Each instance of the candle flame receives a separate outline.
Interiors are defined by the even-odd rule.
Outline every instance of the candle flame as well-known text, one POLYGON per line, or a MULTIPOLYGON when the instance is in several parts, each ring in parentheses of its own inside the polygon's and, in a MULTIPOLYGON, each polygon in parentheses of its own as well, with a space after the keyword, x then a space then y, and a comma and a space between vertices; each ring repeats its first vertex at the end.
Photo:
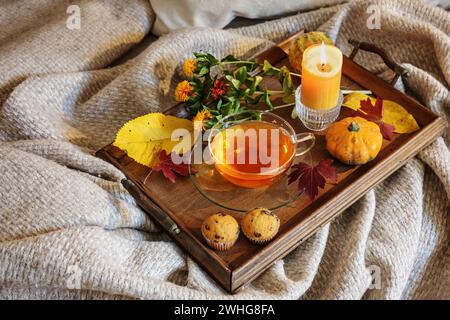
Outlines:
POLYGON ((320 51, 320 62, 322 66, 326 65, 327 64, 327 60, 325 46, 324 42, 322 40, 320 51))

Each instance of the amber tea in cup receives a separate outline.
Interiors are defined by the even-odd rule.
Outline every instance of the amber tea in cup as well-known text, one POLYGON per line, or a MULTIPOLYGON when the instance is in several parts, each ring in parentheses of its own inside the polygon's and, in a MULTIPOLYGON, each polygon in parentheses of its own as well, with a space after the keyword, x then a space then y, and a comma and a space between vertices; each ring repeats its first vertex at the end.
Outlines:
POLYGON ((241 187, 254 188, 268 186, 277 180, 291 165, 295 156, 301 155, 309 151, 314 146, 314 135, 310 133, 295 134, 294 129, 282 118, 269 112, 255 111, 247 111, 226 117, 215 126, 208 140, 211 154, 214 161, 216 170, 228 181, 241 187), (297 142, 311 140, 310 145, 303 151, 298 150, 297 142))

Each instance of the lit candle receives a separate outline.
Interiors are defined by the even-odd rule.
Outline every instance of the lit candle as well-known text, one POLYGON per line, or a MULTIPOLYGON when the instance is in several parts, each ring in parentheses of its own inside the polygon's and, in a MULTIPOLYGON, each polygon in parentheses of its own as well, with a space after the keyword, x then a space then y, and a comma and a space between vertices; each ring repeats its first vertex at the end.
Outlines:
POLYGON ((340 87, 342 68, 342 53, 337 47, 330 45, 325 45, 322 41, 322 44, 308 47, 303 53, 302 66, 301 101, 305 106, 314 109, 325 110, 335 108, 338 102, 340 87))

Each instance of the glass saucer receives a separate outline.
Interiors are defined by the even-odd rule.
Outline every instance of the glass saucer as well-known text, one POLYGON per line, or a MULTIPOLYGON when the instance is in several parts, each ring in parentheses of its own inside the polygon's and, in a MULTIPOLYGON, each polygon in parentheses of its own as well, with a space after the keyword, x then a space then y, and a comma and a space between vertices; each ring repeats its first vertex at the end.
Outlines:
MULTIPOLYGON (((263 207, 272 210, 278 209, 291 203, 297 199, 303 192, 303 190, 298 190, 297 183, 288 184, 288 176, 290 172, 290 168, 285 172, 272 184, 268 186, 253 189, 241 187, 233 184, 224 178, 216 169, 214 164, 203 163, 199 164, 189 164, 189 169, 190 179, 197 190, 201 194, 212 203, 222 208, 240 212, 246 212, 257 207, 263 207), (192 166, 197 172, 192 174, 192 166)), ((304 162, 310 165, 313 163, 312 157, 310 151, 304 155, 294 158, 293 164, 300 162, 304 162)), ((309 142, 301 142, 306 144, 309 142)))

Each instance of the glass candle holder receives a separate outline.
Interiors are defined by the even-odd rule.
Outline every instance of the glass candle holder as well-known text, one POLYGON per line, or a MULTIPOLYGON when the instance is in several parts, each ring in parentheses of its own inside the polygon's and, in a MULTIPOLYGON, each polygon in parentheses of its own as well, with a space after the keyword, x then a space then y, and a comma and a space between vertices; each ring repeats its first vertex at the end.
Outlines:
POLYGON ((296 112, 299 118, 307 129, 314 131, 321 131, 325 129, 338 118, 343 100, 343 95, 341 90, 339 93, 338 101, 336 106, 330 109, 317 109, 311 108, 305 105, 301 101, 301 84, 297 89, 295 93, 295 104, 296 112))

